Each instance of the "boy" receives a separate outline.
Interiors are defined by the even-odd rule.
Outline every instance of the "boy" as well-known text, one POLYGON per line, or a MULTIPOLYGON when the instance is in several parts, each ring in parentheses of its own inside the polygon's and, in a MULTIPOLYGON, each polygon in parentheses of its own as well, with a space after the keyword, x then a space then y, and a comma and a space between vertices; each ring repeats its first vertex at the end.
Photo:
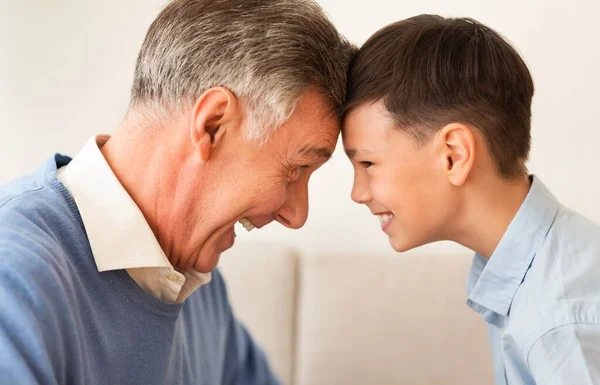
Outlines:
POLYGON ((356 172, 351 199, 367 206, 380 220, 393 248, 400 252, 434 241, 453 240, 477 252, 468 279, 468 305, 481 314, 489 326, 498 384, 600 384, 600 260, 600 227, 559 204, 537 176, 529 175, 525 165, 530 149, 531 102, 534 91, 533 81, 526 65, 514 49, 493 30, 471 19, 448 19, 431 15, 422 15, 389 25, 372 36, 358 52, 349 74, 348 98, 343 131, 344 146, 356 172))

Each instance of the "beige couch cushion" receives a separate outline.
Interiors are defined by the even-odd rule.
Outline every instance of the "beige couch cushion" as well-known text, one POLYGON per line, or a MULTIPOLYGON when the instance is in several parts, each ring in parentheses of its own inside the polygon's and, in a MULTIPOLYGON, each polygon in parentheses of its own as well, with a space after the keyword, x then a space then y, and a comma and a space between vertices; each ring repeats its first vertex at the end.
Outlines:
POLYGON ((487 329, 483 320, 465 304, 465 282, 472 255, 418 255, 406 253, 388 257, 367 256, 353 257, 345 255, 302 258, 300 286, 296 378, 297 385, 392 385, 396 384, 425 385, 477 385, 493 383, 493 370, 487 335, 487 329))
POLYGON ((291 248, 268 244, 240 243, 221 256, 219 267, 227 283, 230 299, 236 315, 247 327, 256 341, 266 352, 273 369, 285 384, 292 384, 294 365, 296 305, 297 279, 297 255, 291 248))

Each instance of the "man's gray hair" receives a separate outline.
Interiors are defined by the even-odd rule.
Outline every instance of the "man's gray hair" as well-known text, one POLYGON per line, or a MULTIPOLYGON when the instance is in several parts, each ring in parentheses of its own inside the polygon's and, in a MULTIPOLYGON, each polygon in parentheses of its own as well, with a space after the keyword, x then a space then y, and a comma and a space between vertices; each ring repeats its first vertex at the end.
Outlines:
POLYGON ((331 101, 332 112, 339 114, 345 101, 347 68, 355 48, 340 35, 318 5, 311 0, 177 0, 170 2, 150 26, 137 60, 129 109, 166 117, 191 107, 197 98, 210 87, 219 86, 227 88, 244 102, 248 109, 249 139, 264 142, 271 131, 287 121, 303 92, 313 85, 331 101))

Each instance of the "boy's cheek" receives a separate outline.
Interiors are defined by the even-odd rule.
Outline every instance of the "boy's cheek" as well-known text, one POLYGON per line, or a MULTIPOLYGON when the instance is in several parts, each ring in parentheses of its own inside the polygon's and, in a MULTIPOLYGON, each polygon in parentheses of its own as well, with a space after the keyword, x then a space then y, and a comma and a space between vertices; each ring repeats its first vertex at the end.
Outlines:
POLYGON ((374 199, 384 205, 393 212, 398 203, 402 200, 403 193, 393 177, 390 177, 383 180, 373 181, 371 183, 371 189, 374 199))

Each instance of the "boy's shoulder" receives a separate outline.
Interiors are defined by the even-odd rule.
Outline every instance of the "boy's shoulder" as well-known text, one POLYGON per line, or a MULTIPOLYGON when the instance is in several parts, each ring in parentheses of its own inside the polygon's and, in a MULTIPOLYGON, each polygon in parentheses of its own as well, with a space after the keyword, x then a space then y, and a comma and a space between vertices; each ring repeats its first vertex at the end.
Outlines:
MULTIPOLYGON (((557 212, 554 222, 536 254, 532 268, 536 268, 548 278, 563 279, 566 291, 580 285, 579 279, 589 280, 592 276, 598 277, 600 272, 600 225, 575 211, 560 205, 557 212)), ((600 293, 600 284, 589 288, 600 293)))
POLYGON ((568 324, 587 323, 600 324, 600 286, 596 283, 600 275, 600 226, 587 218, 570 209, 560 206, 553 224, 538 250, 528 271, 511 304, 509 326, 512 337, 521 342, 524 350, 548 331, 568 324))
POLYGON ((594 239, 600 246, 600 240, 597 235, 600 235, 600 225, 588 218, 571 209, 561 205, 558 210, 556 218, 551 230, 555 233, 554 236, 566 236, 577 239, 593 241, 594 239))

